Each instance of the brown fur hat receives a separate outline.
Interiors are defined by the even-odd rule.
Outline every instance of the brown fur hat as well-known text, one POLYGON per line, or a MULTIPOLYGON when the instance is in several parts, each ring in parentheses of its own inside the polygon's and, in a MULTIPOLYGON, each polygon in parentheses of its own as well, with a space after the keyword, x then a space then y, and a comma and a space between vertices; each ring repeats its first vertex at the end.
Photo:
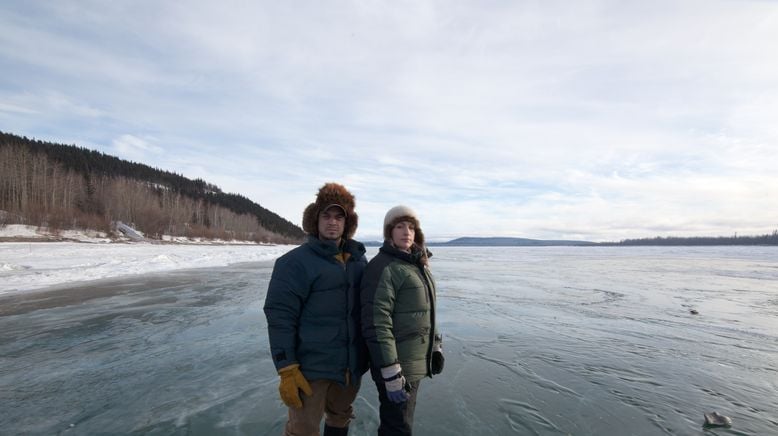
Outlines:
POLYGON ((358 221, 358 216, 355 211, 355 198, 344 186, 337 183, 330 182, 322 186, 319 190, 315 202, 308 205, 303 214, 303 230, 307 233, 314 236, 318 236, 318 215, 326 208, 334 204, 339 206, 346 212, 346 220, 344 232, 344 238, 348 239, 352 238, 357 229, 358 221))
POLYGON ((423 249, 425 240, 424 237, 417 214, 409 207, 403 205, 399 205, 390 209, 385 216, 384 223, 384 240, 391 240, 391 235, 393 227, 399 222, 406 221, 413 223, 415 230, 414 243, 423 249))

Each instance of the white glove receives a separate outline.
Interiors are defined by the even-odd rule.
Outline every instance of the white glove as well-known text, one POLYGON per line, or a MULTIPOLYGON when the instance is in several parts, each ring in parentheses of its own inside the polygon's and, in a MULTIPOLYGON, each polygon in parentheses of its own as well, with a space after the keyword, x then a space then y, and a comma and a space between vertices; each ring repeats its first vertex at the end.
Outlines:
POLYGON ((389 400, 395 403, 401 403, 407 401, 408 395, 405 389, 406 380, 402 374, 402 370, 399 363, 394 364, 381 369, 381 374, 384 381, 389 400))

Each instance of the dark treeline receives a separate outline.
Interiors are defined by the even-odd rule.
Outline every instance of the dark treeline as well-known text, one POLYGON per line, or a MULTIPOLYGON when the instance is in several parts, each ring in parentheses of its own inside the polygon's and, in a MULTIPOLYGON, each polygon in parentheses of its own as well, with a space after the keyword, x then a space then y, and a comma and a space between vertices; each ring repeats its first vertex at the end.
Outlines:
POLYGON ((637 239, 629 239, 623 240, 617 243, 606 243, 600 245, 643 246, 700 246, 723 245, 778 245, 778 229, 771 234, 755 236, 710 237, 660 237, 637 239))
POLYGON ((300 240, 304 235, 299 227, 241 195, 222 192, 220 188, 201 179, 192 180, 178 174, 127 161, 96 151, 77 146, 56 144, 0 132, 0 210, 4 211, 2 222, 41 225, 62 229, 79 228, 107 229, 113 221, 121 220, 135 225, 142 231, 152 236, 167 234, 178 236, 231 238, 269 242, 292 242, 300 240))

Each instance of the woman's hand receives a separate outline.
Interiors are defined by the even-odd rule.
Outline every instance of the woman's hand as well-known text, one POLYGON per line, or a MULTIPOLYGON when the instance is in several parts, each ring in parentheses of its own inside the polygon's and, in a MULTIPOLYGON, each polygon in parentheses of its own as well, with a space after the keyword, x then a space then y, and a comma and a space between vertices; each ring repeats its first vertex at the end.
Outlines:
POLYGON ((402 374, 401 364, 397 363, 383 368, 382 367, 381 372, 387 393, 387 397, 394 403, 401 403, 407 401, 408 395, 405 389, 406 382, 405 378, 402 374))

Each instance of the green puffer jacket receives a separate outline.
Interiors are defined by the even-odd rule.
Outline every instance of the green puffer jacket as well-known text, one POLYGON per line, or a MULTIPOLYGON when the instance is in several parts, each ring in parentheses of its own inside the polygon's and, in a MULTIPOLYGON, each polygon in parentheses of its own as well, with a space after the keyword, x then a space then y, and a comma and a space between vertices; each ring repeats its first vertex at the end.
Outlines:
POLYGON ((399 362, 404 375, 409 382, 432 376, 430 362, 434 341, 440 341, 435 324, 435 303, 436 293, 434 280, 428 268, 420 262, 421 251, 410 254, 400 251, 386 241, 375 257, 369 262, 362 279, 361 295, 362 309, 362 334, 367 343, 371 364, 376 370, 399 362))

